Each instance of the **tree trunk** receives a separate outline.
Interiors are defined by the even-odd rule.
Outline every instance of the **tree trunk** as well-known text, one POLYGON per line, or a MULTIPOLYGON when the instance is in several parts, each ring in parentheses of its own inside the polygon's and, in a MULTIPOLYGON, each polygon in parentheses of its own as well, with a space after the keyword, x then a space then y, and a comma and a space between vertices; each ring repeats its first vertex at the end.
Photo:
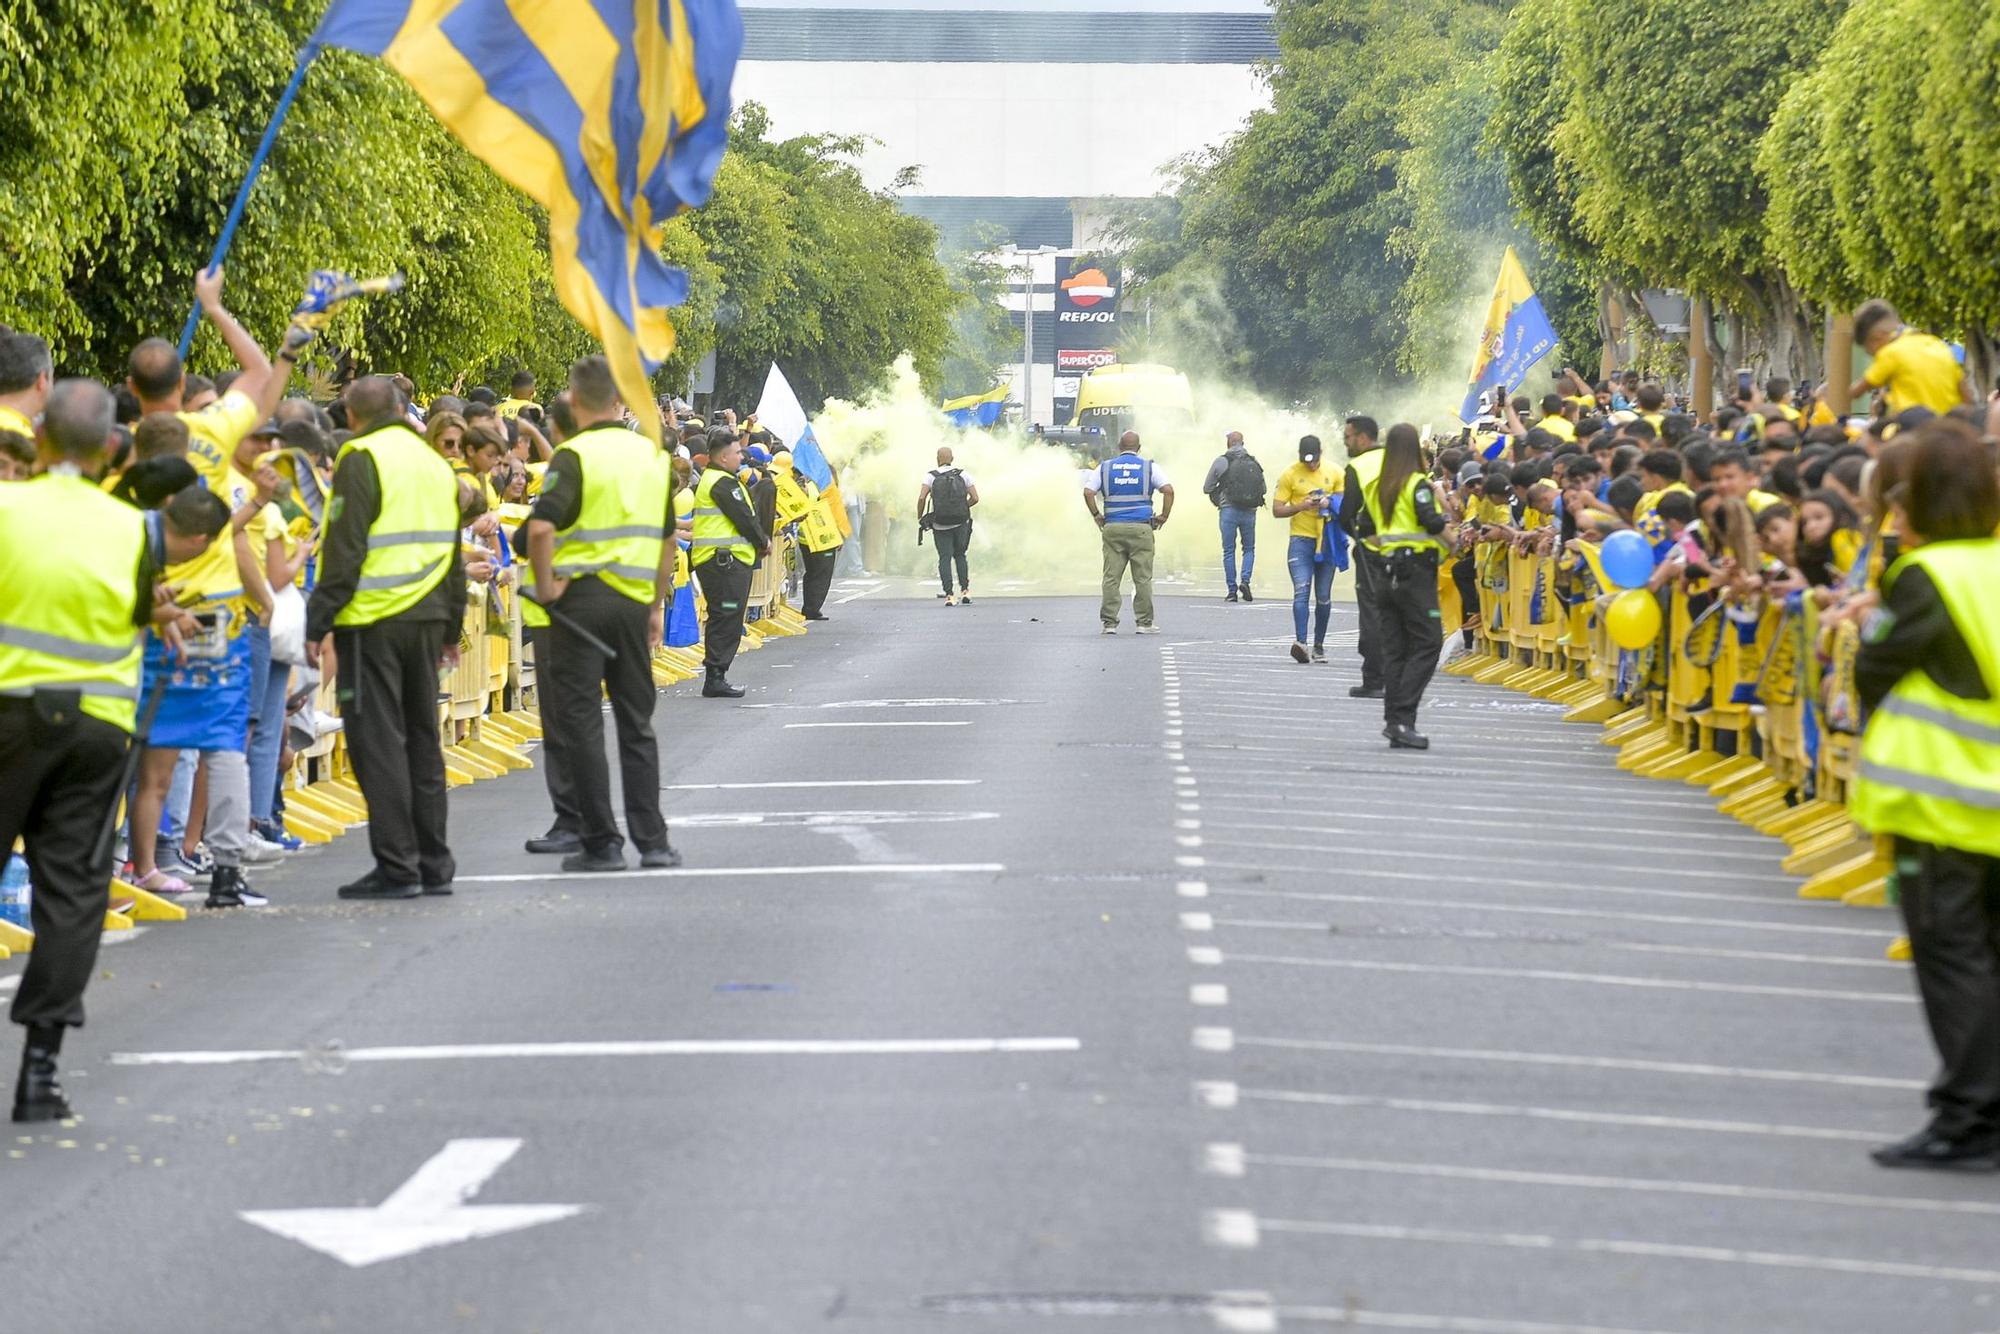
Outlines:
POLYGON ((1711 343, 1709 305, 1705 297, 1691 297, 1689 344, 1692 412, 1697 423, 1706 425, 1712 416, 1714 405, 1714 351, 1711 343))

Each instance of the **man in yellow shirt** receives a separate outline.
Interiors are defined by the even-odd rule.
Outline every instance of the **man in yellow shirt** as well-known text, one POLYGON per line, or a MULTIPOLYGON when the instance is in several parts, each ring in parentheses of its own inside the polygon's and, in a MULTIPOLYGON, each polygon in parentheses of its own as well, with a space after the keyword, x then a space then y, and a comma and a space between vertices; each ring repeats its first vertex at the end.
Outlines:
POLYGON ((1921 406, 1941 415, 1960 405, 1976 402, 1964 371, 1947 343, 1935 336, 1907 327, 1889 301, 1871 300, 1855 312, 1854 341, 1872 354, 1873 362, 1849 391, 1857 401, 1878 390, 1886 390, 1888 416, 1912 407, 1921 406))
POLYGON ((1709 485, 1717 495, 1725 498, 1742 500, 1754 516, 1773 504, 1779 503, 1780 497, 1757 487, 1758 476, 1751 468, 1747 454, 1739 447, 1731 446, 1718 452, 1710 462, 1709 485))
POLYGON ((243 369, 227 393, 199 412, 184 412, 185 365, 174 345, 162 338, 148 338, 137 345, 129 356, 127 385, 139 401, 142 414, 161 410, 180 414, 190 427, 189 459, 210 490, 226 497, 230 461, 242 439, 255 427, 270 418, 285 389, 297 352, 281 349, 276 369, 256 342, 221 303, 223 272, 220 267, 198 273, 194 288, 204 314, 243 369))
POLYGON ((1324 550, 1327 526, 1343 486, 1343 475, 1324 459, 1321 441, 1309 434, 1298 442, 1299 461, 1287 467, 1278 480, 1271 509, 1275 517, 1290 519, 1287 562, 1293 583, 1293 608, 1295 640, 1289 651, 1297 663, 1327 663, 1324 644, 1331 613, 1331 589, 1336 566, 1332 553, 1324 550), (1309 598, 1313 608, 1314 630, 1310 655, 1306 646, 1309 598))
POLYGON ((497 404, 496 411, 501 418, 516 418, 523 408, 535 406, 536 380, 531 372, 523 370, 514 374, 510 383, 510 396, 497 404))

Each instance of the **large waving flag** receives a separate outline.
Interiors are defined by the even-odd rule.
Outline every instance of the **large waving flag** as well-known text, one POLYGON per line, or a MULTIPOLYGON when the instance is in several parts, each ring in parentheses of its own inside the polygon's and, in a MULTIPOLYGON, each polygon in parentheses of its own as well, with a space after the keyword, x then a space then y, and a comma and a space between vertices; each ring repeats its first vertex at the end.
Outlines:
POLYGON ((1528 370, 1554 347, 1557 336, 1512 246, 1505 251, 1461 413, 1461 420, 1470 423, 1477 417, 1480 395, 1498 386, 1519 388, 1528 370))
POLYGON ((1009 395, 1008 386, 1002 386, 982 394, 964 396, 944 401, 941 405, 941 409, 954 426, 965 428, 990 428, 1001 420, 1009 395))
POLYGON ((566 308, 602 342, 627 405, 656 441, 661 427, 647 378, 675 344, 667 310, 687 299, 687 276, 659 259, 659 227, 678 210, 705 204, 726 145, 731 81, 744 36, 735 0, 333 0, 313 40, 379 56, 409 83, 468 149, 548 211, 555 286, 566 308))
POLYGON ((773 434, 792 453, 794 468, 823 491, 833 479, 832 470, 813 432, 806 413, 795 392, 778 366, 773 363, 755 413, 759 425, 773 434))

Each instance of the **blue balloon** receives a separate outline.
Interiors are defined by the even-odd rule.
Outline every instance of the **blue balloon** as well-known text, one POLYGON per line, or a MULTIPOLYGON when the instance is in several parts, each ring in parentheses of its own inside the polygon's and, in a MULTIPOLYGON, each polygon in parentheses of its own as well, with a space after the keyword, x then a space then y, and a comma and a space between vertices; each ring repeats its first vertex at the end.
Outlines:
POLYGON ((1607 537, 1601 547, 1601 561, 1606 577, 1620 589, 1643 587, 1654 571, 1653 551, 1650 545, 1637 531, 1621 530, 1607 537))

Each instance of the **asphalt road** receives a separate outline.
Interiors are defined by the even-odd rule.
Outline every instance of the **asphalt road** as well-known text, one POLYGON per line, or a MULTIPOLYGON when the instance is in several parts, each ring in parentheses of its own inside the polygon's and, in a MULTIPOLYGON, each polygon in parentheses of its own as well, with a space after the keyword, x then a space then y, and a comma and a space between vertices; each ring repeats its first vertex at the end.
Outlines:
POLYGON ((1381 1328, 1531 1334, 1559 1331, 1975 1331, 2000 1328, 2000 1195, 1991 1179, 1889 1175, 1866 1161, 1868 1144, 1914 1128, 1930 1056, 1905 969, 1881 962, 1889 918, 1794 900, 1773 844, 1720 817, 1691 790, 1618 773, 1612 753, 1535 702, 1442 677, 1425 716, 1429 755, 1387 753, 1376 706, 1350 700, 1352 610, 1340 608, 1334 666, 1291 665, 1284 607, 1170 599, 1160 638, 1099 637, 1090 599, 984 599, 959 610, 845 584, 833 623, 744 658, 742 705, 673 692, 660 704, 665 794, 686 871, 571 878, 519 848, 548 818, 539 774, 523 773, 454 792, 455 899, 353 907, 332 896, 366 852, 354 835, 263 878, 274 907, 160 927, 107 950, 67 1066, 79 1125, 11 1137, 0 1167, 0 1329, 112 1334, 230 1331, 971 1331, 1381 1328))

